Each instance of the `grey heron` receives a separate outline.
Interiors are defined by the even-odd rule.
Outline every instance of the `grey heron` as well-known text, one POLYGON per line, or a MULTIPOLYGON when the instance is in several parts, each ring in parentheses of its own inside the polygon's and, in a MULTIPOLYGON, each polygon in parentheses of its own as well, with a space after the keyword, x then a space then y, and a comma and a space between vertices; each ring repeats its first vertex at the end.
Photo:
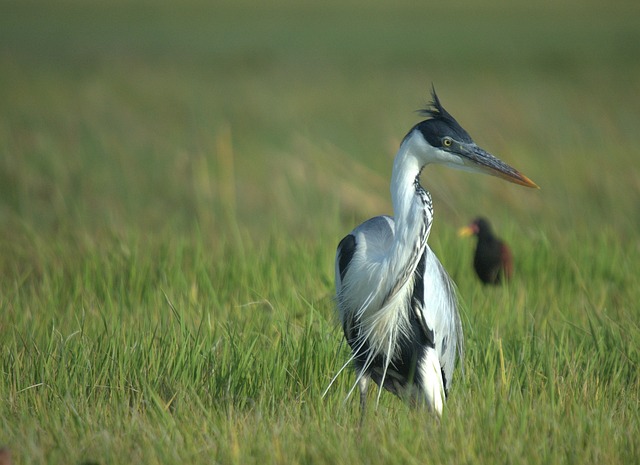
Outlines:
POLYGON ((378 401, 383 388, 416 404, 425 404, 440 417, 451 385, 457 354, 463 357, 463 335, 454 283, 427 243, 434 215, 431 195, 420 185, 420 174, 427 164, 440 164, 459 169, 493 175, 523 186, 537 187, 535 183, 515 169, 479 147, 453 117, 442 106, 436 93, 432 88, 432 103, 419 113, 427 118, 412 127, 402 141, 393 164, 390 189, 394 216, 377 216, 362 223, 341 240, 337 248, 335 264, 335 278, 337 307, 345 338, 352 350, 352 355, 335 377, 350 363, 354 364, 357 379, 347 397, 359 386, 361 411, 364 418, 367 389, 371 379, 379 386, 378 401))

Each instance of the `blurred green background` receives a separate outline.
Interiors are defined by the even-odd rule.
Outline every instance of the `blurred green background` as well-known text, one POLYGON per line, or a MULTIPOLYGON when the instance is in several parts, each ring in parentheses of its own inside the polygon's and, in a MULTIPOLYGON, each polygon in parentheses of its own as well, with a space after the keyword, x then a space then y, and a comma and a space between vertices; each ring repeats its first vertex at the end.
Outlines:
POLYGON ((613 228, 625 234, 637 231, 640 222, 637 162, 638 92, 640 84, 640 16, 636 2, 424 2, 418 6, 410 2, 216 2, 192 1, 177 3, 160 1, 4 2, 0 28, 0 119, 0 218, 4 235, 18 227, 87 229, 91 234, 134 228, 149 234, 160 228, 191 228, 195 221, 223 234, 225 213, 232 213, 242 228, 258 236, 275 223, 289 231, 323 235, 336 212, 363 218, 389 209, 388 183, 391 161, 400 140, 419 117, 413 112, 425 105, 432 82, 445 105, 481 145, 521 169, 543 188, 536 194, 490 180, 435 168, 423 181, 437 198, 437 217, 458 224, 480 211, 490 216, 571 229, 613 228))

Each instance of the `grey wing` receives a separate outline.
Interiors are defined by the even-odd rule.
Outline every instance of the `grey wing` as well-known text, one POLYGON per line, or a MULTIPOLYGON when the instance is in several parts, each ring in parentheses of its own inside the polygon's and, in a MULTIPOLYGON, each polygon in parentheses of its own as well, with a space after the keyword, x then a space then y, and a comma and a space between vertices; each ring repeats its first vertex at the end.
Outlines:
POLYGON ((384 253, 393 239, 394 229, 394 223, 393 218, 386 216, 379 216, 367 220, 342 239, 337 248, 335 263, 335 280, 337 304, 340 315, 340 319, 346 336, 352 319, 357 308, 361 306, 370 292, 369 286, 370 276, 366 269, 373 261, 377 260, 376 256, 384 253), (358 259, 354 260, 357 255, 358 259))
POLYGON ((345 308, 347 304, 346 300, 342 294, 343 290, 343 284, 347 271, 355 253, 357 244, 354 234, 350 233, 341 240, 337 248, 335 264, 335 275, 336 297, 337 304, 340 318, 345 336, 348 340, 351 324, 352 313, 345 308))
POLYGON ((458 307, 455 285, 431 249, 427 246, 425 250, 424 295, 423 317, 428 327, 433 329, 436 349, 444 378, 445 389, 448 391, 451 382, 456 360, 457 353, 459 353, 462 363, 464 355, 462 327, 458 307))

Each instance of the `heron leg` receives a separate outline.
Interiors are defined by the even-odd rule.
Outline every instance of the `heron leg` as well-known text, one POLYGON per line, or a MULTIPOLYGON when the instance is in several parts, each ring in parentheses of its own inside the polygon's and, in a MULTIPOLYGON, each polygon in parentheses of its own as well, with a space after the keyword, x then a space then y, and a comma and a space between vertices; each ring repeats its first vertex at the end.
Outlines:
POLYGON ((366 407, 366 401, 367 391, 370 379, 367 375, 362 375, 358 381, 358 384, 360 392, 360 400, 361 414, 360 425, 362 426, 365 417, 366 407))

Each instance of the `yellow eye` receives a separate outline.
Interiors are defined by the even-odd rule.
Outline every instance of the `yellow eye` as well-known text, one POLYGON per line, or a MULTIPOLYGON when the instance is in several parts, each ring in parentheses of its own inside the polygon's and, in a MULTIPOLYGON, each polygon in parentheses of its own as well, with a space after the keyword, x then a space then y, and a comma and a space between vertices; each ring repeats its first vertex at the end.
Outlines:
POLYGON ((447 137, 446 137, 444 138, 443 138, 442 142, 445 147, 449 147, 451 146, 453 142, 451 138, 447 137))

